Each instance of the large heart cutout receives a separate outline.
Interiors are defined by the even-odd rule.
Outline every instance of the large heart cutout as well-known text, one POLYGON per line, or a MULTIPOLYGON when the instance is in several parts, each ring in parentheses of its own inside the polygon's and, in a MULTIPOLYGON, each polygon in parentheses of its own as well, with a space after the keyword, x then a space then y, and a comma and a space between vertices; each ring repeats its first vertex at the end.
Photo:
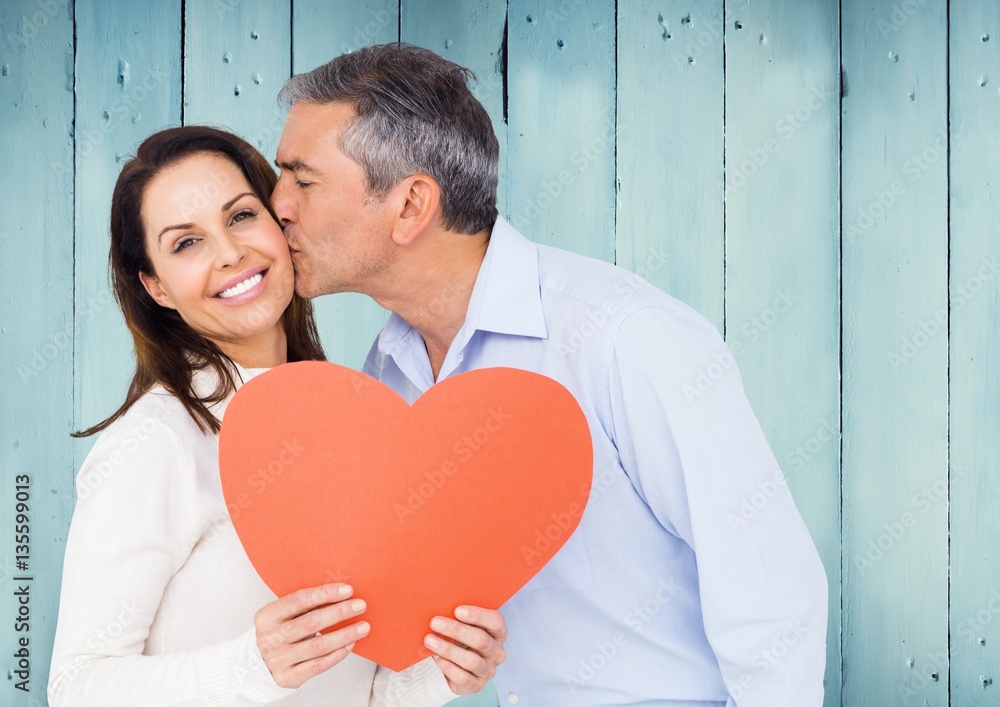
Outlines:
POLYGON ((433 386, 411 406, 392 390, 364 374, 327 362, 299 362, 279 366, 248 381, 227 405, 220 436, 220 466, 223 490, 235 530, 259 575, 277 596, 334 581, 350 583, 366 602, 370 634, 357 642, 354 652, 398 672, 429 655, 422 642, 434 615, 451 616, 460 603, 497 609, 537 573, 574 532, 590 492, 593 452, 587 419, 571 394, 556 381, 535 373, 509 368, 481 369, 451 377, 433 386))

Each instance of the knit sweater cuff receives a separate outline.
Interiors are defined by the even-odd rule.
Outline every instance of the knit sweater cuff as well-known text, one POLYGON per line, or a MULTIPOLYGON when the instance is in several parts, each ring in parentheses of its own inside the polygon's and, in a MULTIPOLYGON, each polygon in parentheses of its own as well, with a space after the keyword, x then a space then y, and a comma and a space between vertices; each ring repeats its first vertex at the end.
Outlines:
POLYGON ((252 626, 246 633, 224 644, 227 650, 217 650, 223 646, 215 646, 199 650, 195 655, 206 704, 229 704, 234 694, 244 698, 246 704, 266 704, 274 702, 294 693, 294 689, 281 687, 276 684, 258 649, 255 630, 252 626))

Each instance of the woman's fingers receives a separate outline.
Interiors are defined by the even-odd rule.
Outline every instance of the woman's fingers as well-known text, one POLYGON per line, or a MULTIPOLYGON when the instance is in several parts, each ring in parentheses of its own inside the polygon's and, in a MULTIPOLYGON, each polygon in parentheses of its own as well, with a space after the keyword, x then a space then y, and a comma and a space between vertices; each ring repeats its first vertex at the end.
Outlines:
POLYGON ((276 683, 284 687, 298 687, 311 678, 322 673, 336 665, 349 655, 355 644, 351 643, 328 654, 294 665, 283 673, 284 684, 276 679, 276 683))
POLYGON ((336 603, 345 599, 353 593, 353 588, 344 584, 335 583, 297 591, 271 602, 260 609, 255 616, 255 623, 258 627, 262 625, 269 626, 278 624, 303 614, 320 605, 336 603))
POLYGON ((298 591, 269 603, 260 609, 254 617, 258 648, 276 683, 284 687, 297 687, 310 678, 328 669, 342 660, 351 650, 357 640, 368 634, 368 622, 359 622, 322 634, 323 630, 354 618, 366 611, 365 601, 358 599, 350 599, 353 590, 349 585, 331 584, 298 591))
POLYGON ((287 647, 283 654, 282 658, 288 668, 328 655, 347 646, 351 646, 369 633, 370 628, 368 622, 360 621, 337 629, 328 633, 317 635, 313 635, 287 647))
POLYGON ((285 622, 284 627, 285 634, 289 643, 294 643, 308 638, 329 627, 358 616, 366 610, 366 603, 360 599, 350 599, 312 609, 306 613, 285 622))

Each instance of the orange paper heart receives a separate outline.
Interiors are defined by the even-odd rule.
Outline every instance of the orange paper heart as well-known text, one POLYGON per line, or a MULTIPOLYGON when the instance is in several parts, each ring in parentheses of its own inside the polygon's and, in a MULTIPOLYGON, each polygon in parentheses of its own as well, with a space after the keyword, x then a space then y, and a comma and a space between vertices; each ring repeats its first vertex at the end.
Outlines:
POLYGON ((357 642, 354 652, 394 670, 404 669, 430 654, 422 644, 433 615, 451 616, 460 603, 497 609, 543 567, 575 530, 590 492, 593 452, 587 419, 571 394, 557 382, 538 374, 510 368, 492 368, 463 373, 436 384, 411 406, 389 388, 362 373, 326 362, 299 362, 280 366, 256 377, 241 388, 228 406, 219 438, 222 486, 233 524, 254 567, 276 596, 334 581, 350 583, 369 606, 363 618, 371 624, 371 634, 357 642))

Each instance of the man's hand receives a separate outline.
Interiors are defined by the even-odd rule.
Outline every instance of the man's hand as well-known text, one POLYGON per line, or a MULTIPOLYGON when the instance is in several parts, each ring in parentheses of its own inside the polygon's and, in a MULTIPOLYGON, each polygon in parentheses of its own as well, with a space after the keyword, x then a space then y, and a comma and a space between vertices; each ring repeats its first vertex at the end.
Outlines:
POLYGON ((341 661, 351 652, 356 641, 369 633, 369 624, 363 621, 340 628, 327 634, 319 634, 323 629, 353 618, 365 611, 365 602, 359 599, 348 600, 354 589, 344 584, 330 584, 314 588, 300 590, 265 605, 254 616, 258 648, 277 685, 288 688, 297 688, 309 679, 327 670, 341 661))
POLYGON ((438 616, 431 620, 431 628, 440 635, 428 634, 423 642, 434 654, 433 658, 445 676, 451 690, 457 695, 470 694, 480 691, 495 674, 497 666, 507 658, 503 645, 508 635, 503 616, 497 611, 469 606, 460 606, 455 611, 455 619, 438 616))

